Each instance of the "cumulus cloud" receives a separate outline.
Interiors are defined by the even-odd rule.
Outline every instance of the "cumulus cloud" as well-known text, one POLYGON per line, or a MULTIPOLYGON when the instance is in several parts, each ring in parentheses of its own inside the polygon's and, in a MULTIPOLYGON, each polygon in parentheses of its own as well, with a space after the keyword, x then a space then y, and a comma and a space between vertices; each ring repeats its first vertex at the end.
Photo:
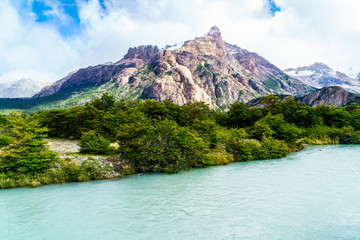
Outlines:
POLYGON ((0 4, 0 53, 0 81, 15 80, 10 78, 30 77, 45 81, 54 81, 64 76, 72 70, 109 61, 120 60, 129 47, 145 44, 153 44, 161 47, 205 34, 213 24, 221 29, 224 40, 260 54, 280 68, 292 67, 311 64, 316 61, 323 61, 332 67, 347 72, 350 68, 360 73, 360 62, 357 58, 360 54, 360 15, 358 15, 360 4, 355 0, 274 0, 275 4, 281 8, 280 12, 269 14, 268 0, 184 0, 180 1, 170 0, 103 0, 100 4, 99 0, 76 0, 79 16, 79 31, 70 35, 61 34, 58 25, 71 21, 57 1, 51 0, 43 0, 51 9, 46 13, 56 17, 58 21, 39 23, 30 8, 23 10, 11 0, 2 0, 0 4))

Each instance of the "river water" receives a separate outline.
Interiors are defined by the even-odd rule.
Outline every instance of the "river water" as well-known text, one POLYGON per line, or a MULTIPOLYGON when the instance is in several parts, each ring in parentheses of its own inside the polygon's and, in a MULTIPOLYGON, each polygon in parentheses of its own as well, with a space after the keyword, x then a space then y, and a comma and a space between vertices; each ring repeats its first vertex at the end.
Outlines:
POLYGON ((13 189, 0 191, 0 240, 57 239, 61 240, 74 239, 268 239, 360 239, 360 146, 351 146, 339 145, 333 146, 311 147, 282 159, 239 163, 202 169, 198 169, 173 175, 159 174, 139 175, 116 180, 50 185, 34 189, 13 189))

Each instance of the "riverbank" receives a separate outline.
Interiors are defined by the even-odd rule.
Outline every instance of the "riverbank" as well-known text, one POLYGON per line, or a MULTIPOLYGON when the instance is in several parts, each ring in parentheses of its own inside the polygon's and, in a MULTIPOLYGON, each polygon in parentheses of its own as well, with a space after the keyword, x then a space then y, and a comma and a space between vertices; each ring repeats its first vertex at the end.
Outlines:
MULTIPOLYGON (((73 182, 84 182, 94 180, 101 180, 121 178, 121 177, 139 173, 135 171, 131 165, 120 158, 120 156, 116 154, 112 155, 100 155, 80 154, 79 140, 51 139, 46 139, 46 147, 57 154, 57 158, 52 167, 44 173, 38 174, 32 176, 28 175, 20 175, 15 178, 3 177, 0 174, 0 189, 4 189, 22 187, 27 187, 32 188, 50 184, 55 184, 73 182)), ((205 164, 196 166, 195 168, 204 168, 214 166, 225 165, 240 161, 233 158, 230 154, 223 151, 216 151, 209 153, 206 157, 205 164)), ((252 145, 261 146, 259 141, 249 139, 243 141, 252 145)), ((289 154, 299 150, 297 149, 293 149, 289 154)), ((260 160, 262 159, 248 159, 248 161, 260 160)), ((111 145, 115 147, 119 147, 116 143, 111 145)))
MULTIPOLYGON (((54 162, 52 167, 45 172, 33 175, 20 174, 13 178, 6 176, 0 176, 0 189, 23 187, 27 187, 32 188, 50 184, 55 184, 71 182, 84 182, 92 180, 100 180, 120 178, 124 176, 138 173, 134 169, 129 163, 121 159, 119 155, 97 155, 83 154, 79 153, 79 141, 75 140, 53 139, 46 139, 46 145, 49 149, 57 154, 56 160, 54 162)), ((196 166, 196 168, 201 168, 205 167, 229 164, 235 162, 234 158, 229 154, 225 152, 220 152, 218 151, 207 154, 204 160, 204 164, 196 166)), ((247 142, 259 145, 258 141, 249 141, 247 142)))
POLYGON ((46 147, 57 154, 56 160, 53 162, 53 166, 44 173, 40 173, 32 176, 24 174, 13 178, 6 176, 0 176, 0 189, 23 187, 29 187, 31 188, 49 184, 72 182, 83 182, 93 180, 113 179, 134 173, 130 166, 120 159, 118 155, 98 155, 80 154, 79 140, 50 139, 46 139, 46 147))
POLYGON ((135 173, 177 173, 181 171, 236 162, 270 159, 278 159, 303 148, 303 144, 360 144, 360 106, 352 105, 340 108, 324 106, 312 108, 290 100, 282 101, 273 95, 263 99, 265 105, 260 108, 248 108, 242 103, 233 103, 226 114, 211 110, 206 104, 199 102, 185 104, 180 106, 168 101, 160 102, 148 100, 138 102, 126 101, 117 102, 110 96, 105 94, 100 98, 84 105, 65 110, 50 110, 29 115, 14 113, 6 117, 0 115, 0 146, 4 151, 0 157, 0 187, 4 188, 28 186, 33 187, 51 183, 85 181, 112 178, 135 173), (59 139, 50 141, 48 149, 42 139, 47 138, 59 139), (78 141, 70 142, 64 139, 73 139, 78 141), (116 142, 117 146, 110 146, 111 142, 116 142))
MULTIPOLYGON (((80 154, 79 140, 51 139, 46 139, 46 146, 57 154, 57 158, 52 167, 47 172, 33 176, 25 175, 21 176, 16 179, 0 176, 0 189, 23 187, 28 187, 32 188, 50 184, 55 184, 71 182, 84 182, 94 180, 103 180, 120 178, 124 176, 140 173, 135 171, 130 164, 121 159, 119 155, 100 155, 80 154), (71 176, 70 178, 66 176, 71 176)), ((257 159, 237 160, 230 156, 225 152, 213 152, 207 156, 207 164, 196 166, 196 168, 204 168, 212 166, 226 165, 231 163, 247 161, 266 160, 268 159, 257 159)), ((307 146, 332 145, 338 145, 339 141, 334 140, 330 141, 318 139, 304 139, 300 141, 304 143, 298 148, 291 150, 286 156, 294 152, 302 151, 307 146)), ((259 142, 253 139, 243 140, 253 145, 262 146, 259 142)), ((111 145, 115 147, 119 147, 116 143, 111 145)))

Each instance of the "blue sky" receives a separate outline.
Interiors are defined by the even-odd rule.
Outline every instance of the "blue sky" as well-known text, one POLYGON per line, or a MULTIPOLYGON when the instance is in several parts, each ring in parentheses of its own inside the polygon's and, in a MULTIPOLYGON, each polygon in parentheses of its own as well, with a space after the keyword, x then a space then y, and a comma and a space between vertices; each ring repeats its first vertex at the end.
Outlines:
MULTIPOLYGON (((70 36, 74 34, 81 34, 81 21, 79 15, 79 11, 78 6, 76 0, 57 0, 53 1, 39 0, 33 0, 33 3, 30 2, 31 7, 31 11, 36 15, 36 22, 41 23, 49 23, 54 25, 63 36, 70 36), (56 15, 56 11, 59 11, 64 14, 68 18, 60 18, 59 15, 56 15), (50 3, 56 3, 56 8, 54 8, 50 3)), ((277 6, 274 0, 264 0, 264 9, 270 16, 275 16, 276 12, 281 12, 281 7, 277 6)), ((99 4, 106 13, 106 7, 105 0, 99 0, 99 4)), ((25 9, 29 10, 29 2, 25 7, 25 9)), ((89 1, 83 0, 87 2, 89 1)))
POLYGON ((15 80, 24 77, 50 82, 60 79, 73 70, 110 61, 114 62, 120 60, 130 47, 146 44, 152 44, 160 47, 204 35, 214 24, 219 27, 225 41, 258 53, 280 68, 285 68, 309 65, 316 61, 321 61, 336 69, 350 73, 360 72, 360 43, 360 14, 360 2, 355 0, 228 0, 57 0, 0 0, 0 82, 15 80))

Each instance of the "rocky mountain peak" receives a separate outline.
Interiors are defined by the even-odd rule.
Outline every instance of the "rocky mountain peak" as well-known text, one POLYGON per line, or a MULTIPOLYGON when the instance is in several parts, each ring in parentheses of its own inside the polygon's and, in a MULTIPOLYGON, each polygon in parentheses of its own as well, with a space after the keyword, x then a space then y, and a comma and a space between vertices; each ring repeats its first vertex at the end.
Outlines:
POLYGON ((84 95, 89 87, 94 89, 101 85, 101 91, 107 90, 115 93, 118 98, 137 100, 151 98, 159 101, 170 100, 181 105, 188 102, 203 101, 214 109, 225 110, 231 103, 239 101, 245 102, 255 97, 271 94, 288 94, 301 95, 309 92, 311 88, 288 76, 269 62, 257 54, 227 43, 222 39, 219 27, 213 26, 208 33, 200 37, 167 47, 161 50, 154 46, 149 45, 130 48, 123 59, 112 65, 101 65, 80 70, 65 80, 64 79, 33 97, 47 96, 56 92, 69 94, 78 94, 79 89, 84 89, 84 95))
POLYGON ((127 53, 124 57, 124 59, 131 60, 136 59, 140 59, 144 61, 150 60, 159 50, 157 46, 149 45, 141 45, 141 46, 130 48, 129 49, 127 53))
POLYGON ((221 33, 218 27, 217 26, 213 26, 207 34, 207 36, 210 36, 214 38, 215 39, 221 39, 221 33))
POLYGON ((311 93, 307 95, 303 98, 301 100, 303 103, 313 107, 323 104, 328 105, 342 106, 347 105, 352 98, 354 98, 355 94, 345 91, 342 87, 336 86, 332 86, 330 87, 325 87, 321 89, 311 93))
POLYGON ((310 66, 309 65, 309 69, 313 70, 314 71, 332 71, 332 69, 330 67, 323 63, 319 62, 316 62, 310 66))

